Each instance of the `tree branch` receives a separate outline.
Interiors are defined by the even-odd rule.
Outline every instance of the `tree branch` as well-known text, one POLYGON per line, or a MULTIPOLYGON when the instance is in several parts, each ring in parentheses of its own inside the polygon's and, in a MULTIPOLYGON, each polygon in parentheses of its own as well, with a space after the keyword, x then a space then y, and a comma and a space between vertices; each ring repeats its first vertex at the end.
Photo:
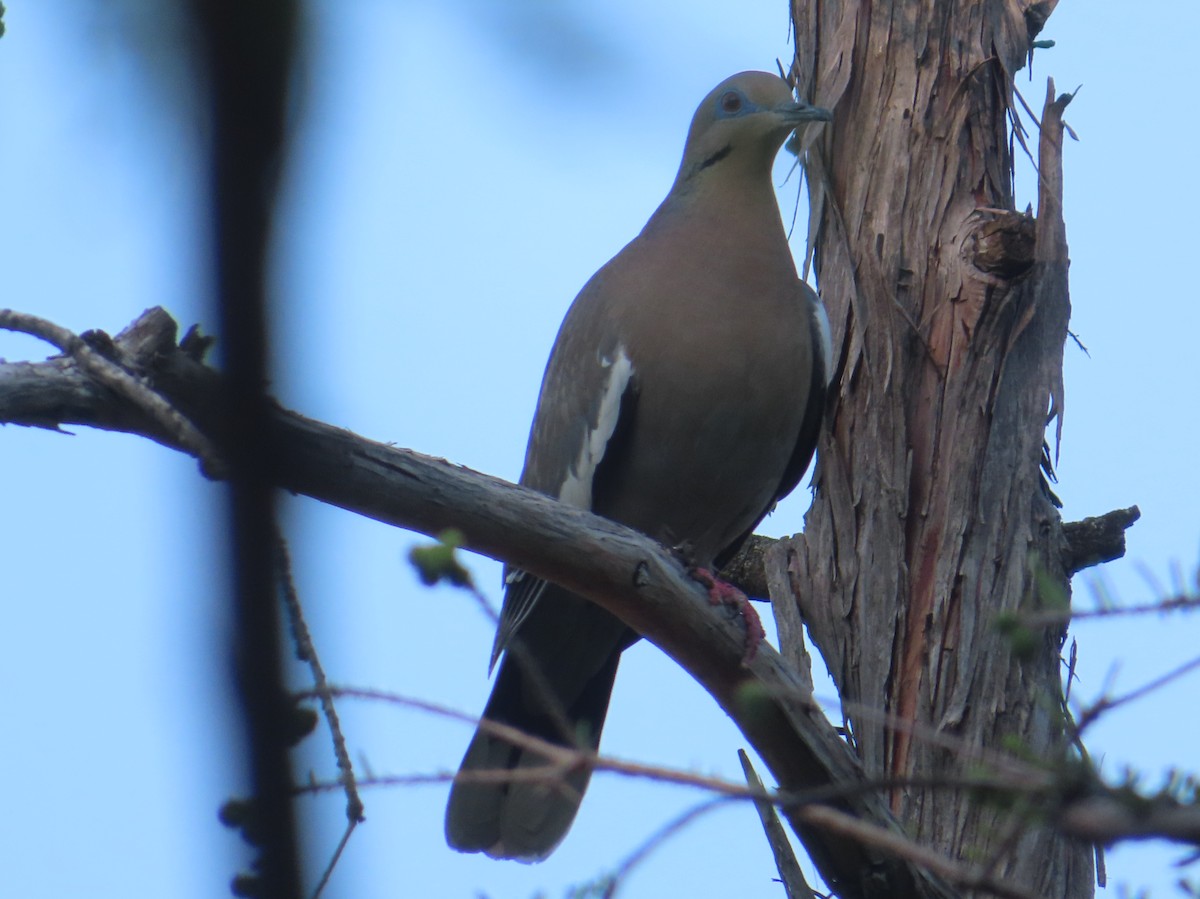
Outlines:
MULTIPOLYGON (((858 782, 864 777, 857 760, 811 699, 811 688, 771 647, 763 645, 750 665, 742 665, 744 636, 722 611, 709 604, 703 590, 666 549, 633 530, 504 481, 407 450, 390 447, 275 407, 269 424, 270 444, 281 449, 272 470, 278 486, 392 525, 432 535, 452 527, 462 532, 465 548, 508 562, 597 602, 655 644, 699 681, 736 723, 763 758, 784 793, 858 782)), ((0 365, 0 421, 55 429, 67 423, 137 433, 184 452, 175 432, 97 384, 71 358, 0 365)), ((114 340, 122 364, 163 396, 220 449, 224 437, 218 402, 221 376, 175 344, 176 324, 163 310, 150 309, 114 340)), ((952 896, 953 892, 914 863, 807 823, 797 808, 784 811, 829 885, 846 897, 952 896)), ((891 830, 898 827, 882 799, 874 794, 856 794, 833 803, 838 810, 891 830)))
MULTIPOLYGON (((282 448, 273 470, 278 486, 392 525, 433 535, 453 526, 463 533, 465 548, 514 564, 590 598, 619 617, 664 651, 700 682, 730 715, 769 766, 783 795, 830 788, 829 816, 795 804, 782 808, 829 885, 844 897, 956 895, 943 879, 925 869, 926 858, 907 850, 898 856, 886 833, 902 834, 878 792, 870 789, 860 763, 812 701, 807 655, 795 654, 788 663, 766 644, 748 666, 742 663, 743 635, 722 610, 709 605, 702 589, 666 549, 633 530, 504 481, 404 449, 392 448, 273 406, 269 425, 273 445, 282 448), (841 825, 854 818, 874 835, 864 843, 856 829, 841 825)), ((66 423, 144 435, 174 449, 197 455, 193 434, 97 379, 91 367, 71 356, 34 363, 0 363, 0 422, 59 430, 66 423)), ((224 433, 216 411, 220 374, 199 362, 208 343, 192 331, 176 346, 176 324, 162 309, 150 309, 114 340, 105 355, 143 386, 165 400, 219 451, 224 433)), ((1062 801, 1051 814, 1062 832, 1101 839, 1160 835, 1184 841, 1196 840, 1197 809, 1184 805, 1140 815, 1118 793, 1093 786, 1086 796, 1062 801), (1090 818, 1085 812, 1100 803, 1105 814, 1090 818)), ((786 560, 775 552, 768 567, 776 592, 786 577, 786 560)), ((754 538, 751 558, 761 558, 777 541, 754 538)), ((743 565, 735 577, 752 586, 751 567, 743 565)), ((1115 521, 1132 519, 1126 510, 1103 517, 1115 521)), ((762 581, 754 593, 767 593, 764 575, 762 581)))
POLYGON ((1086 518, 1077 522, 1064 523, 1063 528, 1067 546, 1064 556, 1064 566, 1069 576, 1088 567, 1123 557, 1126 549, 1125 531, 1140 518, 1140 510, 1136 505, 1128 508, 1111 511, 1100 516, 1086 518))

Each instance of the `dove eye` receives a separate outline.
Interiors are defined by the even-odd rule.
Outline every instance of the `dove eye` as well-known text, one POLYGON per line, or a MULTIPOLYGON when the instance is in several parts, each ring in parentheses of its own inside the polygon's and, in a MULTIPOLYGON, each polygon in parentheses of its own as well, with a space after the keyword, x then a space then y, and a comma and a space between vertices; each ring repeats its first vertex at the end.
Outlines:
POLYGON ((736 114, 742 110, 744 103, 743 97, 737 91, 728 91, 720 98, 720 108, 723 113, 728 114, 736 114))

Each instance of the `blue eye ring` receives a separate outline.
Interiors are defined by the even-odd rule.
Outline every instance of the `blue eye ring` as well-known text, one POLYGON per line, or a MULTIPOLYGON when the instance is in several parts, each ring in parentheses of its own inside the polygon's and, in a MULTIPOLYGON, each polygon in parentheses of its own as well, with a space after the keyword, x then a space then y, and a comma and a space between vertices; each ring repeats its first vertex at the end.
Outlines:
POLYGON ((715 102, 715 118, 720 119, 734 118, 760 111, 761 107, 753 101, 737 88, 730 88, 719 96, 715 102))

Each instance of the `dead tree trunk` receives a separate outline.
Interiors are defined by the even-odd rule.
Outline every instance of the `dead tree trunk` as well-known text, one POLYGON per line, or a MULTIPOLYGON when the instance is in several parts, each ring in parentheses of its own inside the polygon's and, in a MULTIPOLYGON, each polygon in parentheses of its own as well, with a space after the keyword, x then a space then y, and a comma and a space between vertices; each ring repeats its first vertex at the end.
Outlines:
POLYGON ((1062 413, 1061 364, 1069 312, 1060 169, 1062 102, 1047 102, 1041 138, 1041 182, 1037 223, 1014 211, 1009 115, 1014 103, 1013 75, 1027 60, 1033 38, 1056 3, 1019 0, 794 0, 797 59, 794 70, 800 92, 836 115, 813 154, 816 267, 833 328, 837 380, 820 449, 816 498, 804 533, 786 548, 796 604, 781 603, 785 620, 797 608, 836 680, 855 747, 869 775, 896 779, 889 801, 911 837, 954 858, 994 861, 993 874, 1040 896, 1080 897, 1093 895, 1092 848, 1045 831, 1013 809, 979 801, 965 791, 934 787, 980 766, 984 751, 1023 747, 1033 758, 1062 759, 1070 752, 1063 716, 1060 665, 1061 630, 1039 631, 1030 645, 1018 646, 994 626, 998 613, 1065 603, 1069 593, 1061 521, 1041 477, 1047 417, 1062 413))

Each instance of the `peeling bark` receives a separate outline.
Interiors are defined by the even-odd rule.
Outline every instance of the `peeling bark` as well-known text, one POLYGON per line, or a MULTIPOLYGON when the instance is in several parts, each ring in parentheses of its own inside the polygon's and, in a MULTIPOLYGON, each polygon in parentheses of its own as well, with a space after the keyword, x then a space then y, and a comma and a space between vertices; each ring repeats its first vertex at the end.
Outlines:
MULTIPOLYGON (((1048 630, 1031 653, 1021 654, 992 624, 997 614, 1066 603, 1070 589, 1062 522, 1040 478, 1046 422, 1063 414, 1061 368, 1069 311, 1061 165, 1062 110, 1070 98, 1047 97, 1041 130, 1038 217, 1034 223, 1014 209, 1008 128, 1013 73, 1026 62, 1032 38, 1055 4, 1017 2, 873 2, 795 0, 797 62, 793 71, 801 94, 835 113, 810 165, 816 202, 815 265, 833 328, 838 375, 819 449, 816 498, 803 535, 786 552, 796 603, 839 688, 855 746, 868 774, 921 783, 958 776, 977 764, 977 749, 1021 746, 1037 758, 1063 758, 1070 750, 1063 719, 1059 651, 1065 630, 1048 630), (953 738, 957 751, 921 737, 922 732, 953 738)), ((889 800, 910 836, 954 859, 990 859, 998 876, 1040 896, 1080 897, 1093 895, 1092 847, 1042 830, 1015 813, 952 791, 896 786, 889 800)))

